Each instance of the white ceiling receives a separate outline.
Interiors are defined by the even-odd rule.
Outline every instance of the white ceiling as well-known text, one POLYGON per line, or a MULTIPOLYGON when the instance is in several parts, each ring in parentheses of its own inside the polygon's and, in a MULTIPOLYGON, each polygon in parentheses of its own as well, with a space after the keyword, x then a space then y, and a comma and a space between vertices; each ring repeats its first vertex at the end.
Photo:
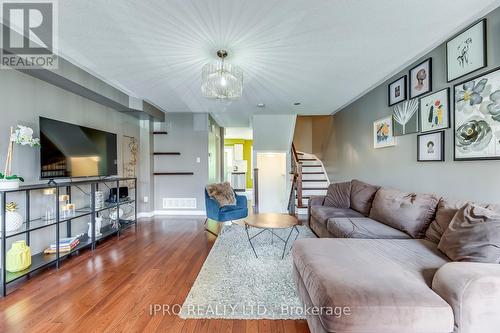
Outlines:
POLYGON ((137 97, 145 98, 169 112, 211 112, 222 126, 249 126, 249 115, 266 113, 330 114, 359 96, 466 25, 500 4, 498 0, 245 0, 114 0, 59 0, 60 54, 137 97), (231 102, 208 100, 201 95, 201 69, 204 64, 215 59, 215 51, 222 48, 229 50, 229 61, 242 67, 244 71, 244 95, 240 100, 231 102), (265 103, 265 109, 255 107, 259 103, 265 103), (302 102, 300 107, 293 106, 293 102, 302 102))

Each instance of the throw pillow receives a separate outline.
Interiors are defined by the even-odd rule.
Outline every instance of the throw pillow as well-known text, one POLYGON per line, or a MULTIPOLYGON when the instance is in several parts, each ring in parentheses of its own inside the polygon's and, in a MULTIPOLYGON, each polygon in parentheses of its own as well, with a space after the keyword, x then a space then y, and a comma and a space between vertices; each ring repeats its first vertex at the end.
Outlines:
POLYGON ((229 182, 220 183, 210 184, 206 186, 206 191, 210 198, 214 199, 218 202, 220 207, 232 205, 236 205, 236 197, 234 192, 229 182))
POLYGON ((328 188, 327 194, 325 198, 324 205, 339 208, 350 208, 350 198, 351 182, 344 182, 340 183, 330 184, 328 188))
POLYGON ((442 237, 437 248, 447 255, 452 261, 461 261, 491 263, 500 263, 500 215, 494 211, 474 204, 467 204, 456 213, 442 237))

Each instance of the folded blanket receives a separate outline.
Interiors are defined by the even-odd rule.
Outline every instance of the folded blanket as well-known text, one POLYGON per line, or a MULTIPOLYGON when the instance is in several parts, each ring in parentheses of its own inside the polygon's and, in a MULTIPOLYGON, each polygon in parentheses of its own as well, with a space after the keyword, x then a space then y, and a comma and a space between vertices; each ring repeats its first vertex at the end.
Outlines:
POLYGON ((235 194, 229 182, 222 183, 216 183, 207 185, 206 188, 208 194, 210 198, 214 199, 218 202, 220 207, 231 205, 236 205, 236 199, 235 194))

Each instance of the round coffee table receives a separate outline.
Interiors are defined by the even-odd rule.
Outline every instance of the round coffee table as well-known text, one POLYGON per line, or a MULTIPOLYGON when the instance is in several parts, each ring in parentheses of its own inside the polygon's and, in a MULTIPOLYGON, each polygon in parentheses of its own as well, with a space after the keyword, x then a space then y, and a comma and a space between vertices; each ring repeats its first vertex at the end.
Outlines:
POLYGON ((245 223, 245 228, 249 242, 257 259, 258 257, 255 248, 252 242, 253 239, 266 231, 270 231, 272 234, 272 242, 275 236, 284 243, 284 246, 282 255, 282 259, 284 258, 285 252, 292 234, 295 229, 296 235, 294 240, 296 240, 299 234, 299 231, 297 227, 298 223, 298 219, 294 216, 286 214, 270 213, 262 213, 262 214, 249 215, 245 223), (273 231, 276 229, 287 229, 290 228, 290 231, 286 240, 282 238, 273 231), (251 227, 261 229, 256 235, 250 236, 249 230, 251 227))

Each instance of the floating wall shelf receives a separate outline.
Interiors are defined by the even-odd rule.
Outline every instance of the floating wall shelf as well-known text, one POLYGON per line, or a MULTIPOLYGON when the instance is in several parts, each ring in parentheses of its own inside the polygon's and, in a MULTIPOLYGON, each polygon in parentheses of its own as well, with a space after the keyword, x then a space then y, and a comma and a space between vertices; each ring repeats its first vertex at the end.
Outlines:
POLYGON ((185 176, 190 175, 194 175, 194 173, 192 172, 158 172, 153 174, 156 176, 171 176, 180 175, 185 176))

